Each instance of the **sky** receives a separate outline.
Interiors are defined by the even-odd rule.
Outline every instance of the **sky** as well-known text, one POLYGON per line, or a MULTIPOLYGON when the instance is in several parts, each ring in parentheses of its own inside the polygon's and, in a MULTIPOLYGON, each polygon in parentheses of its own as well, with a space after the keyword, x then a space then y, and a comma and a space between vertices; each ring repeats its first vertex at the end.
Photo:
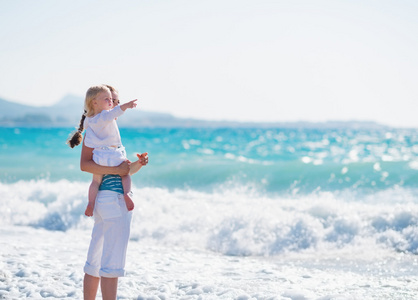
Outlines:
POLYGON ((210 120, 265 121, 281 122, 306 121, 318 122, 333 121, 372 121, 398 127, 418 127, 418 112, 414 110, 418 95, 418 1, 412 0, 305 0, 188 0, 122 0, 118 1, 64 0, 0 0, 0 98, 29 105, 46 106, 54 104, 68 94, 83 96, 90 86, 103 83, 110 84, 119 89, 121 101, 137 99, 141 110, 170 113, 176 116, 210 120))

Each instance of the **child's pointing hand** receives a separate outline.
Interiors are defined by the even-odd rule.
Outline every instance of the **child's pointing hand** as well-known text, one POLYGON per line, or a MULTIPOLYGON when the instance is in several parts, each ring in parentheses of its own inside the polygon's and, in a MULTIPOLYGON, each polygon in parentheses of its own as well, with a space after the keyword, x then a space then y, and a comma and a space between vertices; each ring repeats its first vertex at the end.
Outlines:
POLYGON ((136 99, 131 101, 130 101, 121 105, 120 107, 124 112, 127 108, 131 108, 131 109, 136 107, 137 105, 136 101, 138 100, 136 99))
POLYGON ((129 108, 135 108, 137 106, 137 102, 136 104, 137 99, 127 102, 129 108))

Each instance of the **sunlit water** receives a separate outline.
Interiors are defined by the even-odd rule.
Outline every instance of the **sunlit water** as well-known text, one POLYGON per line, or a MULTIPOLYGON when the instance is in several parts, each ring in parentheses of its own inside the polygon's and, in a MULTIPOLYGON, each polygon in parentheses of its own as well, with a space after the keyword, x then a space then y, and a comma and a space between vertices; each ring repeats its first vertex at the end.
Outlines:
MULTIPOLYGON (((334 129, 121 129, 121 136, 129 158, 134 161, 136 152, 149 152, 150 163, 133 177, 136 208, 132 227, 131 242, 151 247, 193 249, 227 257, 250 257, 276 259, 291 257, 292 265, 302 264, 324 271, 332 260, 335 274, 345 271, 347 263, 335 266, 334 256, 349 261, 350 269, 364 276, 378 276, 384 270, 397 278, 416 278, 403 281, 401 291, 409 291, 408 280, 416 280, 418 245, 418 135, 414 130, 398 129, 364 130, 334 129), (402 265, 387 266, 382 261, 371 267, 372 255, 378 253, 402 265)), ((71 149, 64 143, 71 129, 19 128, 0 128, 0 190, 3 196, 0 223, 9 228, 25 226, 38 230, 65 232, 81 231, 87 234, 91 228, 91 220, 83 216, 88 186, 92 176, 79 170, 80 148, 71 149)), ((306 293, 304 298, 290 297, 290 299, 310 299, 306 293)))

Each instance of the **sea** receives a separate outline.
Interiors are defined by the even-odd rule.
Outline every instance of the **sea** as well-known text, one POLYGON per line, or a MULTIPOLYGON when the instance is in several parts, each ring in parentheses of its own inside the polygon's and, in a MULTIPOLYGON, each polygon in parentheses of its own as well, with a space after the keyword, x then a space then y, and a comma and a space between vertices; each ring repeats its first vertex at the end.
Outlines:
MULTIPOLYGON (((148 152, 149 164, 132 177, 135 207, 126 267, 127 275, 119 281, 118 299, 329 299, 418 299, 418 130, 385 127, 371 128, 335 127, 328 128, 119 128, 129 160, 134 161, 137 153, 148 152)), ((0 127, 0 134, 0 299, 82 299, 83 269, 93 221, 84 215, 91 175, 79 169, 81 146, 71 149, 65 143, 73 128, 0 127)))

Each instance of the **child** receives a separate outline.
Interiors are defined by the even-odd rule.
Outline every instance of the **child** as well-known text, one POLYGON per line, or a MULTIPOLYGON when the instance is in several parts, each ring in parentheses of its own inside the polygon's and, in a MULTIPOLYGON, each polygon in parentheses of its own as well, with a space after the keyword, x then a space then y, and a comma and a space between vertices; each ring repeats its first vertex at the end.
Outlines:
MULTIPOLYGON (((122 162, 127 160, 124 147, 122 145, 119 131, 116 122, 116 118, 123 114, 127 109, 136 107, 136 99, 119 106, 119 102, 117 92, 113 87, 104 85, 90 87, 86 94, 85 103, 85 112, 81 119, 79 129, 68 142, 71 148, 80 144, 82 140, 82 133, 84 127, 86 131, 84 142, 87 147, 94 148, 93 153, 93 159, 97 164, 107 166, 117 166, 122 162), (112 98, 112 91, 114 95, 112 98)), ((84 214, 92 217, 96 198, 100 184, 102 180, 102 175, 94 174, 92 183, 89 188, 88 204, 84 214)), ((130 211, 134 209, 134 204, 131 198, 131 180, 129 175, 122 176, 122 184, 124 192, 124 197, 127 208, 130 211)))

